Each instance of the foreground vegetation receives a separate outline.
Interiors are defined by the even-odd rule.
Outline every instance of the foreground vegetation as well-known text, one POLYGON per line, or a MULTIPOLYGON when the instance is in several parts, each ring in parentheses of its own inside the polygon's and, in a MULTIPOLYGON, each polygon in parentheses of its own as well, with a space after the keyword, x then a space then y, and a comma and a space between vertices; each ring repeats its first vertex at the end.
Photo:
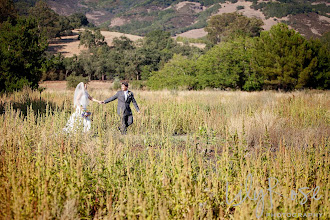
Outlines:
MULTIPOLYGON (((266 92, 174 91, 147 92, 135 91, 135 96, 143 113, 134 115, 134 124, 129 128, 128 135, 120 136, 117 130, 116 102, 105 105, 91 104, 90 109, 93 113, 92 131, 87 134, 66 135, 61 132, 72 110, 72 91, 46 91, 42 93, 26 90, 1 97, 0 110, 0 219, 56 218, 71 219, 181 219, 186 218, 195 219, 208 218, 242 219, 269 218, 268 213, 322 213, 321 219, 328 219, 330 214, 329 181, 330 163, 329 158, 329 91, 315 91, 284 93, 266 92), (242 197, 251 196, 237 206, 232 206, 242 201, 238 198, 229 204, 242 189, 242 197), (275 177, 278 181, 271 198, 268 185, 275 185, 275 177), (226 200, 226 182, 228 186, 228 204, 226 200)), ((92 96, 101 100, 113 95, 115 91, 101 90, 89 90, 92 96)))

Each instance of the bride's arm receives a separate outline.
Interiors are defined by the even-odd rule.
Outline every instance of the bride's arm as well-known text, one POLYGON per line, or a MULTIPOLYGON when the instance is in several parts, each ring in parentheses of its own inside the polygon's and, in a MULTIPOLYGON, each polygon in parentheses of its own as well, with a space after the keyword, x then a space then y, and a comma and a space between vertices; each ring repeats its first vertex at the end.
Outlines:
POLYGON ((100 101, 96 99, 95 99, 88 94, 88 99, 90 99, 90 100, 98 103, 101 104, 101 101, 100 101))

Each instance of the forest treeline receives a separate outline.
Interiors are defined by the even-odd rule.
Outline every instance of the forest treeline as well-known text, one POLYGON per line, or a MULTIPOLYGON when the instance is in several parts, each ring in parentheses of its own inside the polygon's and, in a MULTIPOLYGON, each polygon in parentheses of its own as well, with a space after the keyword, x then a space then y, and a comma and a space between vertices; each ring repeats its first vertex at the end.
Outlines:
POLYGON ((235 89, 250 91, 266 89, 280 89, 287 90, 307 88, 329 89, 329 60, 330 36, 329 32, 325 34, 319 39, 307 39, 284 24, 275 25, 268 31, 262 31, 263 22, 255 18, 249 18, 237 13, 231 13, 213 16, 208 20, 206 30, 209 35, 202 41, 207 43, 206 48, 202 50, 196 47, 192 47, 187 44, 179 44, 172 38, 170 33, 162 30, 155 30, 150 32, 142 39, 134 42, 125 37, 115 38, 111 46, 107 45, 99 29, 89 24, 87 18, 82 14, 76 14, 69 16, 59 16, 42 1, 38 2, 28 10, 28 14, 19 14, 11 0, 0 0, 1 4, 0 45, 0 84, 1 92, 9 92, 21 89, 25 84, 36 89, 40 80, 63 80, 69 77, 86 77, 90 80, 112 80, 116 78, 128 80, 132 80, 151 89, 202 89, 206 88, 235 89), (71 29, 85 26, 85 30, 79 35, 80 45, 89 48, 77 56, 66 58, 62 54, 52 55, 47 52, 48 43, 52 38, 70 34, 71 29))
POLYGON ((32 88, 37 88, 42 75, 47 73, 49 63, 54 63, 54 58, 47 54, 48 42, 53 38, 71 34, 73 29, 84 26, 89 27, 94 27, 88 21, 85 15, 78 13, 68 16, 60 16, 47 6, 46 2, 40 1, 37 2, 32 0, 27 2, 8 0, 0 0, 0 93, 5 92, 10 92, 21 89, 26 85, 32 88))
POLYGON ((330 69, 330 55, 329 51, 330 33, 325 34, 321 39, 313 39, 307 40, 297 32, 291 29, 285 24, 279 24, 275 25, 268 31, 261 31, 261 21, 256 19, 250 19, 234 13, 215 16, 210 19, 208 26, 205 30, 208 31, 208 37, 214 46, 201 55, 190 58, 179 55, 175 56, 159 71, 152 73, 148 81, 148 85, 153 89, 172 88, 202 89, 207 87, 212 88, 226 89, 228 88, 249 91, 268 89, 278 89, 287 90, 307 88, 325 89, 329 89, 330 69))

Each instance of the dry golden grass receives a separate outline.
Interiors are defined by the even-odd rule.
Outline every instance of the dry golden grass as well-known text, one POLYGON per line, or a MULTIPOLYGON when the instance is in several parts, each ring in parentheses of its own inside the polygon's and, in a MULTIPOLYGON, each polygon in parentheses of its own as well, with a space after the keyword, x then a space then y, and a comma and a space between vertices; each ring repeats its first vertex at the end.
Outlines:
MULTIPOLYGON (((305 91, 288 93, 268 92, 176 91, 133 91, 142 113, 134 115, 134 124, 128 128, 128 135, 122 137, 117 130, 116 102, 103 105, 92 103, 89 110, 94 113, 91 133, 66 135, 61 132, 72 110, 73 91, 48 89, 41 94, 28 90, 1 97, 0 110, 0 219, 203 219, 256 219, 260 213, 262 219, 272 219, 269 213, 322 213, 321 219, 330 219, 329 178, 330 166, 329 151, 330 97, 328 91, 305 91), (232 201, 241 189, 243 198, 249 195, 244 201, 238 198, 230 205, 225 200, 232 201), (275 177, 279 182, 270 194, 269 184, 274 185, 275 177)), ((100 100, 110 97, 115 91, 91 88, 89 94, 100 100)))

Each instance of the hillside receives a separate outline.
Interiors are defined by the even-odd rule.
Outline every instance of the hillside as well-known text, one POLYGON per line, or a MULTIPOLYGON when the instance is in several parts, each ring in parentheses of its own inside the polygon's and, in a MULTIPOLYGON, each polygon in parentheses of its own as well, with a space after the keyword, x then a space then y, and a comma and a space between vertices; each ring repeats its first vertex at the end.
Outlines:
MULTIPOLYGON (((49 48, 48 51, 55 53, 61 52, 65 57, 71 57, 75 54, 78 55, 82 52, 81 51, 87 49, 83 46, 79 46, 80 41, 78 40, 79 32, 84 30, 82 29, 76 29, 72 31, 74 33, 70 36, 66 36, 59 38, 55 39, 49 44, 49 48)), ((135 41, 142 38, 142 37, 134 35, 128 34, 123 34, 118 32, 102 31, 101 32, 101 33, 104 37, 106 42, 110 47, 112 44, 112 42, 115 37, 125 36, 129 38, 130 40, 135 41)))
MULTIPOLYGON (((80 41, 78 40, 79 32, 84 30, 82 29, 74 29, 76 30, 72 30, 73 34, 69 36, 64 36, 60 38, 57 38, 51 41, 49 45, 48 51, 55 54, 56 53, 61 53, 66 57, 71 57, 75 55, 79 55, 82 51, 87 49, 83 46, 79 46, 80 41)), ((114 38, 117 37, 123 36, 128 37, 131 41, 136 41, 143 38, 143 37, 135 35, 129 34, 125 34, 117 32, 105 31, 101 31, 101 34, 104 36, 105 40, 109 46, 111 46, 114 38)), ((200 43, 189 43, 190 46, 194 46, 200 48, 204 48, 206 44, 200 43)), ((179 44, 183 44, 182 42, 178 42, 179 44)))
POLYGON ((212 15, 237 11, 249 17, 257 17, 263 20, 265 24, 263 29, 267 30, 274 24, 280 22, 284 22, 307 37, 318 37, 330 30, 330 14, 329 3, 322 0, 278 0, 274 1, 252 0, 248 1, 242 0, 233 0, 229 1, 219 0, 198 0, 190 2, 188 1, 159 1, 153 0, 143 1, 123 0, 125 1, 105 0, 92 1, 88 0, 71 0, 67 1, 61 0, 46 1, 50 7, 59 14, 68 15, 77 12, 84 12, 91 23, 111 30, 143 36, 152 30, 159 29, 170 31, 173 36, 178 35, 195 38, 202 37, 206 34, 203 29, 207 23, 207 19, 212 15))

